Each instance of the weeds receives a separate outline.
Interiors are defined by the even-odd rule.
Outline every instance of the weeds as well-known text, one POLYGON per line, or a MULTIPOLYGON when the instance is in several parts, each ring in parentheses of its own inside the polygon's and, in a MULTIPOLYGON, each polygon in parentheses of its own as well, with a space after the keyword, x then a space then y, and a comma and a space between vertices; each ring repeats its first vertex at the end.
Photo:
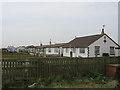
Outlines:
MULTIPOLYGON (((83 87, 81 88, 86 87, 86 88, 93 87, 91 88, 98 87, 96 88, 103 87, 111 87, 109 86, 116 87, 110 83, 107 82, 109 82, 113 79, 105 77, 104 76, 96 72, 90 72, 87 76, 81 77, 74 77, 70 75, 65 76, 61 77, 59 76, 53 77, 43 78, 39 80, 39 83, 37 80, 26 82, 24 82, 23 87, 22 84, 19 84, 19 87, 28 88, 28 86, 34 84, 32 83, 36 83, 34 87, 30 87, 33 88, 74 88, 83 87)), ((8 87, 6 88, 11 87, 15 87, 15 84, 17 88, 18 87, 17 84, 18 83, 9 85, 7 84, 5 87, 5 88, 8 87)))

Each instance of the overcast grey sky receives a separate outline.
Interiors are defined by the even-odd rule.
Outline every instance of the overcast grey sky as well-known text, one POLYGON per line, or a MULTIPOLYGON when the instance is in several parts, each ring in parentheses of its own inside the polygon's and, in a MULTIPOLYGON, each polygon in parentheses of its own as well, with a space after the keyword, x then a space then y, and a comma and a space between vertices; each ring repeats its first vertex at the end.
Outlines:
POLYGON ((73 39, 74 39, 75 36, 79 37, 89 35, 97 34, 101 33, 101 29, 103 24, 106 24, 105 31, 111 38, 117 42, 118 42, 118 3, 116 2, 99 2, 101 3, 95 2, 84 2, 86 3, 80 2, 56 2, 58 3, 52 2, 47 2, 45 3, 41 2, 35 3, 31 2, 24 3, 26 2, 20 3, 14 3, 10 2, 12 3, 3 3, 2 10, 2 47, 6 47, 10 45, 16 46, 29 45, 39 45, 41 41, 44 44, 48 44, 50 39, 52 40, 52 43, 58 43, 67 42, 73 39))

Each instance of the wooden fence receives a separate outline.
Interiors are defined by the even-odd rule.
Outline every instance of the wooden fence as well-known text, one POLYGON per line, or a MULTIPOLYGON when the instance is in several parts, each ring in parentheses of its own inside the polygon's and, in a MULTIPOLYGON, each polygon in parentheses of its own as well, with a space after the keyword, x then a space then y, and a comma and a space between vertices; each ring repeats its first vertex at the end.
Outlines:
POLYGON ((103 74, 105 73, 105 65, 107 64, 120 63, 120 61, 118 57, 104 57, 100 58, 47 58, 27 59, 23 60, 9 59, 7 60, 3 59, 1 64, 2 66, 2 74, 3 84, 5 81, 6 83, 8 79, 9 81, 20 80, 28 80, 41 78, 55 76, 63 76, 67 75, 78 76, 82 76, 86 74, 90 71, 95 71, 100 73, 103 74))

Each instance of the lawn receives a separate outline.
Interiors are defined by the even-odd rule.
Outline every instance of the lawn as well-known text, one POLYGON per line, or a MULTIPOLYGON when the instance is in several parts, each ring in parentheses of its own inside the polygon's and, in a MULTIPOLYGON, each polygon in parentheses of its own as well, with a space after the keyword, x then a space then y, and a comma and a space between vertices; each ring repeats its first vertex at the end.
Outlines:
POLYGON ((39 58, 37 56, 33 56, 26 53, 2 53, 2 56, 0 56, 1 57, 3 58, 1 59, 19 59, 32 58, 39 58))

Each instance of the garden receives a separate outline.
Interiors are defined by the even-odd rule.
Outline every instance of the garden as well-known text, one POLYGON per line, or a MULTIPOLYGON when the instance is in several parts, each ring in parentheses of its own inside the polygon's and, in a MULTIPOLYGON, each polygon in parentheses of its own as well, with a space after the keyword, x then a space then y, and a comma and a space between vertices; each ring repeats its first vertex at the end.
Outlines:
POLYGON ((29 54, 3 54, 3 59, 4 57, 2 64, 3 62, 3 88, 117 88, 119 85, 119 73, 114 77, 107 77, 105 74, 104 67, 105 65, 111 63, 109 64, 118 63, 119 61, 118 57, 114 57, 96 58, 87 58, 83 59, 79 58, 48 58, 50 57, 45 58, 41 57, 43 58, 27 55, 29 54), (26 59, 27 57, 27 61, 25 61, 26 59))

